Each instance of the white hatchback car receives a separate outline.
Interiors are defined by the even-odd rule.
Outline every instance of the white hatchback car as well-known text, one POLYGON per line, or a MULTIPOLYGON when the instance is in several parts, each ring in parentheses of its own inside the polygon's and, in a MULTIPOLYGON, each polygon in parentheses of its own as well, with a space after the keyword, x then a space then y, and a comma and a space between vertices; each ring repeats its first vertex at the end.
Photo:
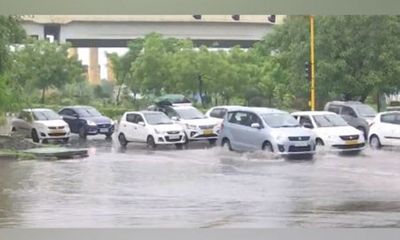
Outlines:
POLYGON ((369 138, 370 146, 373 148, 379 148, 383 146, 400 146, 400 111, 392 111, 388 112, 383 112, 378 114, 375 118, 370 125, 369 138))
POLYGON ((298 121, 303 127, 307 128, 312 129, 316 136, 316 140, 317 146, 325 145, 331 147, 332 150, 343 151, 352 151, 357 152, 363 150, 365 147, 365 140, 362 132, 359 130, 351 126, 340 116, 335 113, 331 112, 323 111, 307 111, 303 112, 297 112, 291 113, 298 121))
POLYGON ((70 130, 68 125, 57 113, 50 109, 34 108, 36 109, 26 109, 22 110, 16 118, 12 120, 12 130, 11 128, 12 133, 16 133, 24 135, 26 137, 31 137, 34 142, 45 142, 48 140, 61 140, 65 142, 68 142, 70 135, 70 130))
POLYGON ((158 145, 174 144, 178 148, 182 148, 182 147, 186 140, 183 128, 179 125, 174 123, 162 112, 148 111, 142 111, 138 112, 126 112, 121 118, 118 129, 118 139, 122 147, 125 146, 130 142, 136 142, 147 143, 148 147, 154 148, 158 145))

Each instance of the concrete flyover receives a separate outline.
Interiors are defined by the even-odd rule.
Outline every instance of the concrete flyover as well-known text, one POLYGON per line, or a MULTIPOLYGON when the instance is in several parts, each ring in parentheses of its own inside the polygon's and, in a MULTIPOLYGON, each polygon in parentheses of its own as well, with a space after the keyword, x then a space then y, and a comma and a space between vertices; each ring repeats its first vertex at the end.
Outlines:
POLYGON ((126 47, 128 42, 134 39, 141 38, 150 33, 155 32, 159 33, 167 37, 172 37, 182 39, 190 39, 197 45, 204 45, 217 48, 228 48, 239 44, 243 48, 251 47, 254 43, 262 39, 266 34, 270 33, 274 25, 282 22, 284 16, 276 15, 276 23, 271 23, 268 19, 268 15, 240 15, 240 20, 234 20, 231 15, 202 15, 201 19, 197 20, 191 15, 135 15, 131 16, 123 15, 106 15, 102 16, 96 15, 32 15, 30 16, 23 16, 23 22, 22 24, 28 35, 34 36, 39 39, 43 39, 50 36, 61 43, 70 42, 73 47, 126 47))

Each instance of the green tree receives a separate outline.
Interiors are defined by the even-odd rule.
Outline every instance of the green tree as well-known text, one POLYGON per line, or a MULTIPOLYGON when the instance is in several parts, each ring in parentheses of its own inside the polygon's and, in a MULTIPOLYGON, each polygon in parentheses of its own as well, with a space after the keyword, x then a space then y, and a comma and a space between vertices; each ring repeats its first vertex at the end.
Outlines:
MULTIPOLYGON (((399 50, 400 44, 400 22, 398 16, 319 16, 315 18, 316 28, 315 34, 317 95, 318 104, 321 108, 326 101, 339 98, 346 100, 359 100, 363 101, 374 92, 392 92, 397 90, 400 83, 396 80, 400 70, 399 66, 400 54, 399 50)), ((309 59, 309 26, 308 17, 298 16, 288 17, 284 24, 276 27, 273 33, 267 36, 256 48, 259 53, 265 56, 273 55, 284 70, 288 85, 286 90, 297 99, 309 99, 309 83, 305 76, 304 65, 309 59)), ((302 108, 309 108, 304 104, 302 108)))
POLYGON ((68 83, 78 83, 84 80, 83 73, 83 68, 80 61, 75 58, 69 58, 67 51, 70 45, 64 44, 51 43, 47 41, 34 41, 31 43, 27 43, 15 52, 14 57, 14 62, 12 72, 13 79, 19 84, 29 89, 41 89, 41 103, 45 102, 46 89, 47 90, 52 87, 60 88, 61 87, 68 83))

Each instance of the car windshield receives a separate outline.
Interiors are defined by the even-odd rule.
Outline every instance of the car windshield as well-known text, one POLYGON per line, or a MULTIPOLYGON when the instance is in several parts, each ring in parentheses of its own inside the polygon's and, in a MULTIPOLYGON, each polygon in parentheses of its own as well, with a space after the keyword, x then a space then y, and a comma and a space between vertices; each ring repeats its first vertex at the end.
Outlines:
POLYGON ((376 112, 373 108, 369 106, 364 104, 360 104, 360 105, 355 106, 355 108, 358 114, 363 117, 375 117, 377 113, 376 112))
POLYGON ((180 118, 185 119, 201 119, 205 118, 205 115, 195 108, 184 108, 180 109, 175 109, 175 110, 178 114, 180 118))
POLYGON ((148 124, 152 125, 169 124, 173 124, 173 123, 166 115, 162 113, 157 113, 158 112, 154 113, 145 113, 144 115, 146 120, 148 124))
POLYGON ((333 127, 341 126, 345 126, 349 125, 339 116, 334 114, 327 114, 325 115, 317 115, 313 116, 315 122, 318 127, 333 127))
POLYGON ((51 110, 44 110, 42 111, 33 111, 34 119, 37 120, 41 121, 42 120, 55 120, 60 119, 60 116, 58 114, 51 110))
POLYGON ((273 128, 292 127, 298 127, 300 126, 296 119, 291 115, 287 113, 270 113, 266 114, 261 114, 262 118, 263 118, 267 125, 273 128))
POLYGON ((100 113, 94 108, 77 108, 76 110, 79 116, 82 117, 95 117, 102 116, 101 113, 100 113))

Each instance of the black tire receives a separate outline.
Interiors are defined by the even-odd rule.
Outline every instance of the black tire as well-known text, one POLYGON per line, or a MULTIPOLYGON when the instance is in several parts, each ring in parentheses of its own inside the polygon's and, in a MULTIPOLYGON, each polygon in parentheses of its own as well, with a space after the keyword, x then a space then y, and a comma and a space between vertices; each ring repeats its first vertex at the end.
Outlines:
POLYGON ((40 140, 37 132, 34 128, 31 133, 31 135, 33 142, 38 143, 39 143, 40 140))
POLYGON ((121 132, 118 136, 118 138, 119 142, 122 147, 126 147, 128 143, 128 141, 126 139, 124 134, 122 133, 121 132))
POLYGON ((232 146, 231 148, 230 140, 226 138, 225 137, 222 141, 221 146, 223 149, 226 145, 231 152, 232 150, 232 146))
POLYGON ((215 145, 217 140, 215 139, 210 139, 208 140, 210 145, 213 146, 215 145))
POLYGON ((317 140, 316 138, 316 146, 324 146, 325 145, 323 141, 323 140, 318 138, 317 140))
POLYGON ((273 153, 274 152, 272 144, 270 142, 266 141, 266 143, 265 141, 262 147, 262 150, 265 151, 273 153))
POLYGON ((176 146, 175 147, 180 150, 183 149, 184 145, 183 143, 178 143, 174 145, 176 146))
POLYGON ((149 148, 154 149, 156 148, 156 144, 153 136, 148 136, 147 141, 147 145, 149 148))
POLYGON ((110 133, 105 135, 106 137, 106 139, 111 139, 113 133, 110 133))
POLYGON ((83 126, 79 128, 79 137, 82 139, 86 139, 87 137, 87 133, 84 126, 83 126))
POLYGON ((48 139, 43 139, 42 142, 44 144, 48 144, 49 140, 48 142, 48 139))
POLYGON ((371 148, 375 149, 379 149, 383 147, 382 146, 380 140, 378 136, 374 134, 374 135, 371 136, 369 140, 369 144, 371 148))

